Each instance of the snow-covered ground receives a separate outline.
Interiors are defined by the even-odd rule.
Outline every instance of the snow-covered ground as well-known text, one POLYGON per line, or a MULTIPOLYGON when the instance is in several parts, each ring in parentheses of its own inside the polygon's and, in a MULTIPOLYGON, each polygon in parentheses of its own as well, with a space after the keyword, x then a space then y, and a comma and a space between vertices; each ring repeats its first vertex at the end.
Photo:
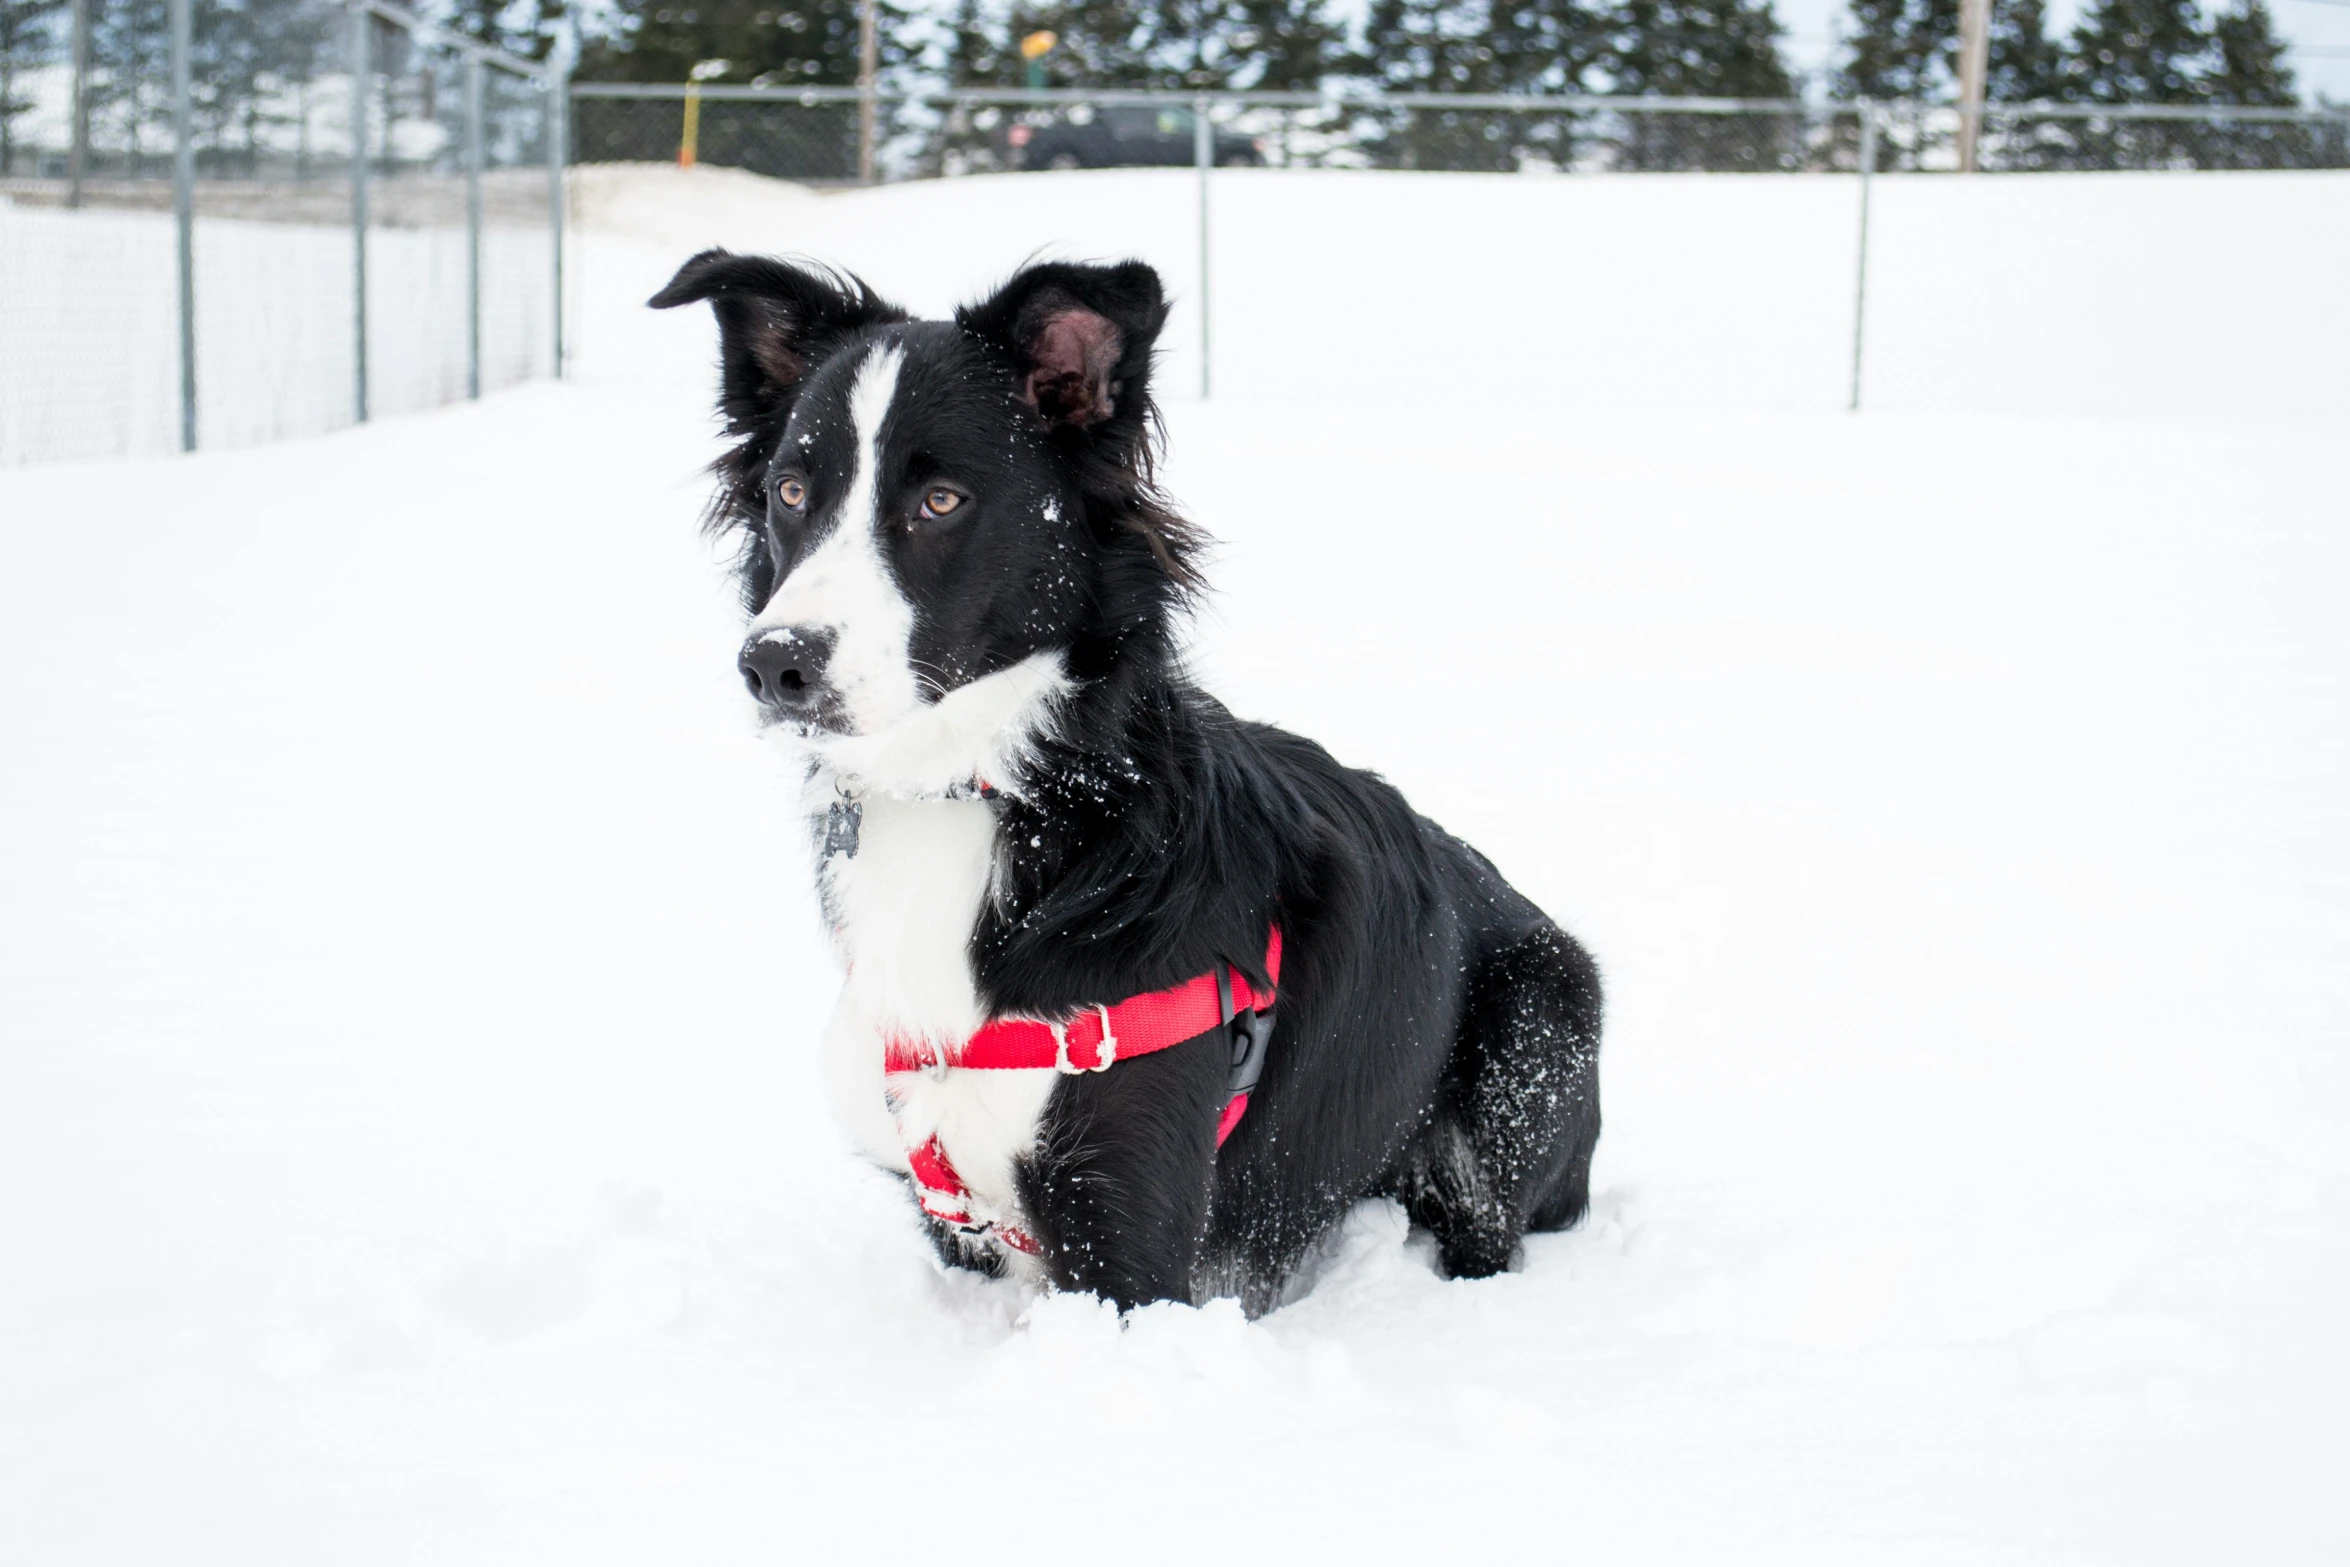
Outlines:
MULTIPOLYGON (((1225 543, 1199 663, 1234 704, 1386 771, 1592 944, 1612 986, 1595 1213, 1499 1280, 1444 1283, 1390 1210, 1365 1207, 1311 1296, 1252 1325, 1230 1308, 1109 1313, 936 1271, 896 1190, 849 1159, 817 1108, 810 1050, 834 983, 731 665, 738 624, 694 521, 707 456, 707 312, 628 315, 645 252, 587 248, 586 379, 267 450, 0 474, 0 1553, 6 1563, 1410 1561, 2001 1563, 2328 1562, 2350 1554, 2333 1480, 2350 1457, 2350 979, 2350 643, 2341 420, 1512 410, 1428 388, 1375 409, 1258 395, 1171 405, 1170 486, 1225 543)), ((974 285, 1029 244, 936 189, 974 285)), ((781 213, 825 252, 824 208, 781 213)), ((947 259, 902 269, 924 305, 947 259)))
MULTIPOLYGON (((1851 390, 1860 211, 1858 179, 1827 175, 1566 177, 1227 170, 1213 175, 1208 220, 1212 386, 1225 399, 1415 410, 1421 407, 1842 411, 1851 390)), ((2343 304, 2341 258, 2350 252, 2350 172, 2197 175, 1885 176, 1872 181, 1863 365, 1864 405, 1873 410, 2045 414, 2350 414, 2350 309, 2343 304)), ((1035 252, 1146 255, 1162 268, 1178 298, 1166 338, 1168 383, 1181 393, 1198 387, 1200 259, 1196 178, 1187 170, 923 182, 844 197, 788 194, 741 172, 601 166, 574 171, 585 234, 573 260, 592 288, 625 277, 647 295, 682 251, 705 244, 820 251, 924 310, 942 310, 1035 252)), ((607 349, 641 362, 639 328, 590 315, 578 339, 585 364, 607 349)))

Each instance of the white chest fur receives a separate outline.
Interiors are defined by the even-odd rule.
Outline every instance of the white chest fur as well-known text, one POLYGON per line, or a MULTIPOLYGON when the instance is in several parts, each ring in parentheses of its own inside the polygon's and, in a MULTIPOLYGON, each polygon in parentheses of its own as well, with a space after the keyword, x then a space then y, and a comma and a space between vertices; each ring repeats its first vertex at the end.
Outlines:
POLYGON ((945 1070, 895 1077, 895 1116, 884 1092, 884 1042, 895 1038, 934 1051, 958 1047, 985 1019, 970 967, 970 938, 995 876, 996 828, 991 807, 977 799, 906 798, 875 794, 864 798, 857 854, 829 854, 820 871, 847 978, 823 1040, 827 1087, 835 1115, 868 1156, 889 1169, 905 1169, 907 1147, 935 1135, 970 1190, 998 1216, 1016 1217, 1011 1162, 1035 1144, 1039 1119, 1058 1076, 1053 1070, 945 1070))

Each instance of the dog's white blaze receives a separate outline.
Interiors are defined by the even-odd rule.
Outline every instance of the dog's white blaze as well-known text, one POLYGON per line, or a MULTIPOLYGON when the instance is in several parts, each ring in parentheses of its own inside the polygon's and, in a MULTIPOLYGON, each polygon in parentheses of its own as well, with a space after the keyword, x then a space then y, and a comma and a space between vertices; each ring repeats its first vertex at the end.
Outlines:
POLYGON ((750 627, 753 638, 787 630, 831 632, 835 640, 825 677, 837 693, 853 730, 870 734, 886 729, 923 706, 911 664, 912 608, 882 557, 878 446, 881 428, 896 395, 904 351, 892 343, 874 348, 858 369, 849 400, 856 464, 830 534, 779 585, 750 627))
POLYGON ((1013 789, 1022 754, 1050 727, 1058 702, 1071 686, 1060 653, 1048 651, 955 690, 885 731, 820 744, 804 807, 819 818, 846 787, 863 805, 857 855, 828 855, 820 871, 846 978, 823 1042, 825 1084, 835 1117, 863 1151, 886 1168, 904 1170, 907 1145, 936 1134, 959 1175, 994 1215, 1017 1221, 1012 1162, 1035 1145, 1038 1123, 1059 1074, 1050 1070, 947 1070, 896 1079, 896 1119, 884 1093, 884 1047, 893 1037, 941 1053, 953 1051, 985 1020, 970 963, 971 935, 996 882, 997 832, 993 809, 981 800, 938 798, 938 791, 982 779, 1013 789))

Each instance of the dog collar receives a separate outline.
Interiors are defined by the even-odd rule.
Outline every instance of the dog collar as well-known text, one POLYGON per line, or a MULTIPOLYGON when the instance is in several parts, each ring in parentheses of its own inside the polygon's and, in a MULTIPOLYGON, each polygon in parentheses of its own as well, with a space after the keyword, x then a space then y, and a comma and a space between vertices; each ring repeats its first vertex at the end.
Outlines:
MULTIPOLYGON (((829 859, 836 855, 854 859, 860 847, 863 806, 863 792, 852 793, 835 778, 835 798, 829 803, 826 815, 822 858, 829 859)), ((985 780, 975 778, 966 783, 954 785, 932 798, 955 800, 995 800, 1001 792, 985 780)))
MULTIPOLYGON (((1163 1050, 1221 1028, 1229 1032, 1233 1048, 1225 1103, 1214 1134, 1219 1149, 1238 1125, 1261 1073, 1270 1033, 1282 951, 1281 930, 1276 924, 1269 931, 1263 969, 1269 983, 1261 988, 1227 963, 1169 988, 1093 1006, 1064 1021, 1005 1016, 986 1023, 958 1049, 944 1053, 894 1038, 886 1043, 884 1071, 890 1076, 951 1070, 1053 1070, 1069 1075, 1106 1071, 1120 1061, 1163 1050)), ((955 1170, 937 1136, 907 1143, 907 1161, 923 1211, 968 1235, 991 1235, 1012 1249, 1034 1254, 1038 1243, 1018 1227, 989 1212, 955 1170)))

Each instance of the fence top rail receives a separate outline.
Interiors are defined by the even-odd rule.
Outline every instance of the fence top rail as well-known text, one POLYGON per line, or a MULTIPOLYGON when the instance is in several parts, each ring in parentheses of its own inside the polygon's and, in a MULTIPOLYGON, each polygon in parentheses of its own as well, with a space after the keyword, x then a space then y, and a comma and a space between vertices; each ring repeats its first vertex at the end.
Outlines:
MULTIPOLYGON (((1764 112, 1802 113, 1810 107, 1800 100, 1640 97, 1595 95, 1315 93, 1246 90, 961 88, 957 89, 876 89, 870 95, 881 101, 946 105, 1189 105, 1199 102, 1288 108, 1492 110, 1510 112, 1552 112, 1581 109, 1633 108, 1640 111, 1718 113, 1764 112)), ((854 86, 574 82, 574 94, 589 97, 676 99, 692 94, 707 99, 795 101, 807 104, 862 101, 869 94, 854 86)), ((1830 110, 1851 106, 1832 103, 1830 110)))
POLYGON ((532 61, 478 41, 427 20, 413 10, 388 0, 351 0, 356 7, 404 29, 423 42, 452 51, 538 83, 544 89, 557 81, 558 71, 550 62, 532 61))
MULTIPOLYGON (((1518 112, 1549 112, 1630 108, 1640 112, 1748 113, 1805 113, 1812 107, 1800 100, 1570 95, 1332 92, 1328 93, 1243 90, 958 88, 954 89, 875 89, 871 95, 879 101, 944 105, 1191 105, 1202 101, 1253 107, 1352 109, 1427 109, 1518 112)), ((807 104, 863 101, 867 91, 854 86, 574 82, 576 96, 679 99, 691 94, 707 99, 795 101, 807 104)), ((1849 109, 1851 105, 1829 104, 1828 110, 1849 109)))
POLYGON ((2350 122, 2350 107, 2320 106, 2288 107, 2258 106, 2068 103, 2035 101, 2022 103, 1910 103, 1898 105, 1993 119, 2119 119, 2222 122, 2350 122))
MULTIPOLYGON (((1581 94, 1317 93, 1242 90, 961 88, 911 89, 834 86, 573 81, 573 96, 592 98, 769 101, 808 105, 875 101, 948 107, 1034 105, 1160 106, 1205 103, 1224 106, 1369 111, 1400 109, 1526 113, 1617 112, 1640 114, 1766 114, 1848 116, 1871 110, 1879 114, 1939 112, 1998 119, 2125 119, 2193 121, 2350 122, 2350 107, 2297 107, 2029 102, 1971 104, 1920 100, 1754 99, 1581 94)), ((380 10, 383 0, 365 0, 380 10)))

